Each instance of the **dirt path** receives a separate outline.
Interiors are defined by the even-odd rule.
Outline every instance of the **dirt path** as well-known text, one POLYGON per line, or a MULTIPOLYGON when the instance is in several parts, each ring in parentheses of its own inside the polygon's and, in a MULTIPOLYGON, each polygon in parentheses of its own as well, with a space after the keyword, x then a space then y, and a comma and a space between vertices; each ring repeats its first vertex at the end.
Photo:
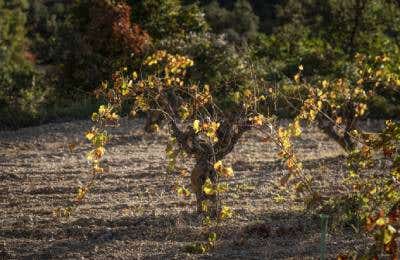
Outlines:
MULTIPOLYGON (((200 258, 231 259, 294 259, 319 258, 319 221, 302 212, 302 203, 290 202, 277 202, 273 185, 285 171, 275 155, 276 149, 273 145, 259 142, 255 133, 248 133, 228 159, 235 169, 235 178, 230 182, 233 191, 223 199, 235 209, 235 216, 219 228, 222 235, 215 250, 204 255, 192 255, 184 252, 186 244, 204 240, 206 232, 200 225, 200 218, 194 214, 194 197, 188 200, 178 197, 173 189, 176 179, 166 174, 164 151, 167 138, 165 134, 154 136, 144 134, 137 122, 123 122, 122 127, 114 131, 115 138, 109 147, 107 159, 112 171, 103 176, 101 181, 89 196, 86 204, 82 205, 71 219, 65 221, 55 220, 52 216, 53 209, 64 205, 73 195, 79 183, 89 177, 87 164, 84 157, 87 145, 77 148, 72 154, 67 145, 72 141, 84 141, 81 134, 91 127, 89 121, 79 121, 70 123, 52 124, 0 133, 0 259, 15 258, 19 259, 78 258, 103 259, 115 258, 124 259, 183 259, 200 258)), ((321 182, 322 188, 335 189, 335 179, 345 172, 341 148, 314 129, 306 132, 303 138, 296 143, 307 171, 313 174, 323 174, 331 176, 329 181, 321 182)), ((328 252, 333 256, 342 251, 360 246, 360 241, 353 241, 350 235, 340 234, 328 236, 328 252)))

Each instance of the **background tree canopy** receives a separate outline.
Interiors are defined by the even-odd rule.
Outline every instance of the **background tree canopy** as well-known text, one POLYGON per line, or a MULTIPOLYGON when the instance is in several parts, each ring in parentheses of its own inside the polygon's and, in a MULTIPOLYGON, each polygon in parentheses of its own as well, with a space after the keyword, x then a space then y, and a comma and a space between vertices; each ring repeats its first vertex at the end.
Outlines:
MULTIPOLYGON (((393 60, 392 64, 398 64, 400 37, 400 3, 395 0, 286 0, 282 1, 274 0, 165 0, 124 1, 120 0, 74 0, 54 1, 36 0, 30 1, 16 0, 6 1, 0 3, 0 99, 1 123, 6 127, 17 127, 57 119, 86 116, 93 107, 92 92, 102 81, 110 79, 112 72, 124 65, 133 66, 154 49, 165 48, 170 52, 184 54, 194 59, 197 71, 191 71, 192 80, 201 80, 216 83, 224 81, 240 71, 240 63, 250 59, 260 77, 270 81, 283 82, 295 74, 299 63, 304 65, 304 75, 311 81, 323 76, 334 77, 348 74, 352 65, 353 56, 357 53, 366 53, 372 56, 387 53, 393 60), (17 111, 19 120, 10 120, 9 111, 17 111)), ((393 117, 399 114, 398 102, 400 95, 390 90, 382 90, 379 95, 371 99, 369 116, 393 117)), ((282 87, 285 96, 294 90, 282 87)), ((289 117, 289 112, 282 109, 282 116, 289 117)))

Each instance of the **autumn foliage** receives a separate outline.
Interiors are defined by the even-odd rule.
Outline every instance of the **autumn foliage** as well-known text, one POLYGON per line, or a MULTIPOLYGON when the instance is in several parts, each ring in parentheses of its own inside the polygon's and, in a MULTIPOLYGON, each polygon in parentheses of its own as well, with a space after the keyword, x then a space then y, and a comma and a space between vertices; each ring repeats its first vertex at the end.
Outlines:
POLYGON ((93 47, 97 50, 104 52, 121 52, 129 56, 131 53, 138 54, 144 51, 150 45, 150 38, 148 34, 140 28, 140 26, 131 22, 131 17, 132 11, 130 6, 123 1, 118 1, 115 5, 106 0, 102 0, 100 1, 94 1, 90 9, 90 19, 88 39, 93 47))
MULTIPOLYGON (((216 1, 145 0, 141 1, 111 0, 47 1, 0 1, 0 42, 0 104, 15 109, 3 111, 13 122, 15 114, 8 111, 39 113, 39 107, 55 92, 54 103, 66 97, 71 100, 96 96, 102 103, 91 116, 92 125, 84 134, 91 147, 85 156, 90 165, 90 179, 77 188, 77 193, 66 207, 55 210, 55 216, 69 216, 84 200, 98 180, 109 171, 105 158, 112 137, 110 128, 119 126, 121 116, 137 117, 149 116, 145 128, 154 133, 161 130, 169 134, 165 152, 168 177, 175 178, 184 172, 191 177, 188 184, 177 178, 173 190, 185 200, 196 199, 196 209, 209 231, 205 242, 188 246, 188 252, 204 253, 213 248, 219 236, 215 227, 236 213, 223 203, 221 194, 229 192, 228 180, 235 175, 235 169, 224 160, 249 130, 255 131, 263 145, 274 145, 279 162, 285 169, 273 188, 302 201, 309 214, 323 213, 369 238, 370 246, 353 258, 377 259, 384 254, 398 260, 400 225, 400 124, 392 117, 398 115, 400 94, 399 37, 399 1, 390 0, 284 1, 216 1), (338 182, 338 192, 325 197, 318 186, 320 180, 304 169, 300 156, 296 154, 295 138, 300 138, 305 127, 313 124, 342 147, 346 172, 338 182), (378 132, 371 132, 363 127, 362 119, 377 113, 384 124, 378 132), (182 169, 178 162, 193 160, 185 166, 192 169, 182 169), (286 125, 280 122, 281 116, 291 118, 286 125), (44 71, 37 74, 36 65, 44 71), (49 84, 45 89, 40 84, 49 84), (52 11, 42 13, 45 8, 52 11)), ((349 253, 338 258, 347 259, 353 256, 349 253)))

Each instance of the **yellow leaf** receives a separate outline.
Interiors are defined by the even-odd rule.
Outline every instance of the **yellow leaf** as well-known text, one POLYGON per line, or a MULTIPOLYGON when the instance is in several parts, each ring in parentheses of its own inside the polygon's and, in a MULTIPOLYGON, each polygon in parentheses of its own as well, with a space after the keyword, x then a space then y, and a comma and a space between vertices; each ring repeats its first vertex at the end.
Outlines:
POLYGON ((88 161, 96 161, 100 159, 104 154, 105 152, 105 148, 103 147, 99 147, 89 152, 86 157, 88 161))
POLYGON ((105 152, 105 148, 103 147, 99 147, 95 150, 96 152, 96 156, 99 158, 103 156, 105 152))
POLYGON ((98 113, 94 112, 92 115, 91 119, 92 121, 96 121, 100 118, 99 117, 98 113))
POLYGON ((230 207, 224 206, 223 206, 221 210, 221 211, 220 215, 221 219, 225 219, 230 218, 233 216, 233 211, 230 207))
POLYGON ((294 76, 294 80, 298 83, 300 80, 300 73, 298 73, 294 76))
POLYGON ((396 229, 391 225, 387 225, 389 226, 387 227, 389 231, 393 234, 396 233, 396 229))
POLYGON ((310 120, 315 120, 316 117, 318 113, 316 112, 318 111, 312 110, 309 111, 310 116, 310 120))
POLYGON ((317 103, 317 107, 320 111, 323 105, 322 101, 320 100, 318 100, 317 103))
POLYGON ((381 217, 380 218, 376 220, 376 224, 379 226, 382 226, 386 224, 386 222, 385 218, 381 217))
POLYGON ((100 115, 105 113, 107 110, 105 106, 103 105, 100 106, 98 111, 100 115))
POLYGON ((178 195, 186 197, 189 197, 191 194, 189 190, 187 188, 183 187, 178 187, 177 190, 178 195))
POLYGON ((392 241, 394 237, 395 232, 396 234, 396 229, 390 225, 386 228, 385 228, 383 237, 383 241, 385 245, 386 245, 392 242, 392 241))
POLYGON ((230 167, 224 167, 222 171, 222 175, 226 177, 232 177, 234 176, 234 172, 232 168, 230 167))
POLYGON ((220 125, 221 124, 216 122, 212 122, 209 124, 205 123, 204 125, 203 123, 203 129, 206 130, 206 136, 210 138, 212 142, 217 142, 218 140, 218 138, 216 134, 218 129, 220 125))
POLYGON ((361 103, 357 105, 355 109, 356 111, 356 116, 358 117, 364 115, 364 114, 367 109, 367 105, 363 103, 361 103))
POLYGON ((117 121, 119 119, 119 115, 115 113, 112 113, 109 117, 108 119, 111 121, 117 121))
POLYGON ((87 188, 86 187, 82 187, 78 189, 78 192, 76 196, 76 200, 82 200, 85 196, 87 192, 87 188))
POLYGON ((95 136, 95 133, 91 131, 88 131, 85 136, 90 142, 95 136))
POLYGON ((205 84, 207 85, 204 85, 204 91, 205 93, 209 93, 210 89, 209 85, 205 84))
POLYGON ((206 195, 213 195, 215 194, 215 190, 212 183, 211 182, 211 181, 208 177, 203 186, 203 190, 206 195))
POLYGON ((375 187, 376 188, 372 189, 369 193, 372 195, 376 193, 377 192, 377 188, 375 187))
POLYGON ((186 105, 182 105, 179 110, 179 114, 181 119, 184 120, 185 120, 190 116, 190 112, 187 105, 185 104, 186 105))
POLYGON ((247 98, 249 98, 252 94, 251 90, 247 89, 245 89, 243 93, 243 95, 247 98))
POLYGON ((160 130, 160 129, 159 125, 155 123, 156 124, 152 124, 150 127, 151 131, 155 132, 159 132, 160 130))
POLYGON ((104 173, 104 168, 100 167, 97 163, 95 165, 94 163, 93 169, 95 173, 104 173))
POLYGON ((196 133, 200 132, 201 128, 200 127, 200 121, 198 120, 194 120, 193 124, 193 128, 195 132, 196 133))
POLYGON ((215 163, 214 164, 214 169, 219 172, 221 171, 222 167, 222 161, 220 160, 215 163))
POLYGON ((88 161, 93 161, 94 159, 94 153, 95 152, 91 151, 87 153, 86 158, 88 161))
POLYGON ((286 200, 283 196, 278 194, 279 195, 274 196, 273 198, 276 204, 277 203, 282 203, 286 200))
POLYGON ((265 120, 265 117, 261 114, 260 114, 252 118, 251 119, 251 120, 253 124, 258 126, 262 126, 265 120))
POLYGON ((301 135, 302 131, 301 129, 300 122, 299 120, 295 120, 294 123, 289 125, 291 129, 291 133, 295 136, 297 137, 301 135))

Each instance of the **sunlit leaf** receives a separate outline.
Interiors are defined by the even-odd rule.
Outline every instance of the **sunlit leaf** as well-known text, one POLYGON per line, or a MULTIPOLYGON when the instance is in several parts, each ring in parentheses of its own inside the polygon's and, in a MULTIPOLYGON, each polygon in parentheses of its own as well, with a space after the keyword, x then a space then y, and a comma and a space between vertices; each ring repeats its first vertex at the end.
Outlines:
POLYGON ((210 179, 208 178, 207 178, 203 186, 203 190, 206 195, 213 195, 217 192, 216 191, 210 179))
POLYGON ((220 217, 222 219, 232 218, 233 214, 233 210, 229 207, 225 206, 223 206, 221 210, 220 217))
POLYGON ((193 124, 193 128, 196 134, 197 133, 201 131, 200 125, 200 121, 198 120, 194 120, 193 124))

